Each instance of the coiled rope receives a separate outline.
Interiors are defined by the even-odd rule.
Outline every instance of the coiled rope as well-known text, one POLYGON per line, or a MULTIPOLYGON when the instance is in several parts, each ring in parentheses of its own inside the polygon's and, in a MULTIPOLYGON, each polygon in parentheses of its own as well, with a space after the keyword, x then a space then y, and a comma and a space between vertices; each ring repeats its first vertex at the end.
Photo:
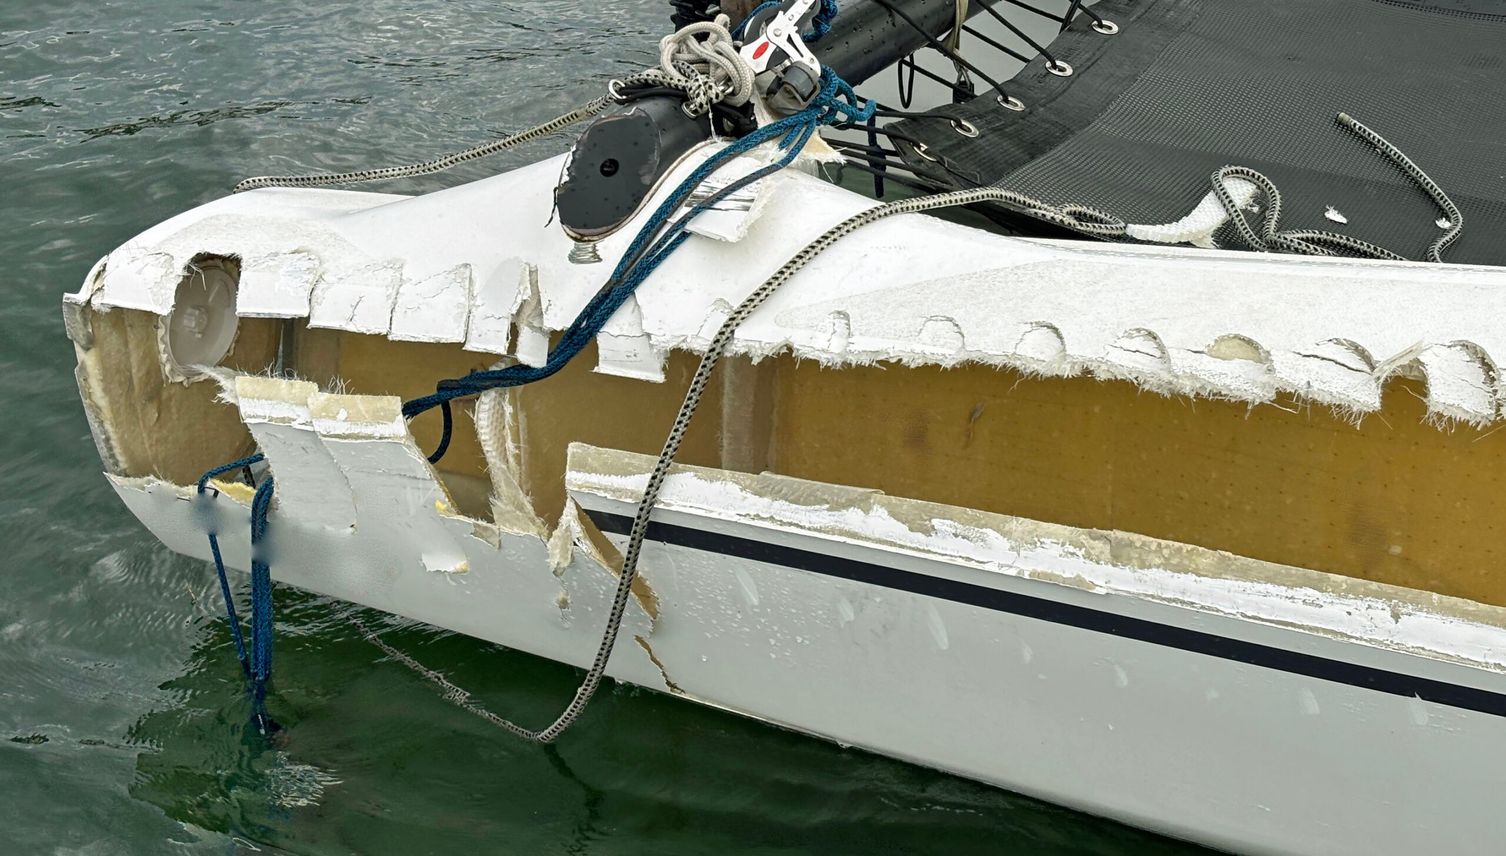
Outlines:
POLYGON ((619 83, 623 86, 645 84, 672 87, 685 94, 685 112, 692 116, 704 115, 714 103, 724 102, 732 106, 741 106, 751 100, 754 89, 753 71, 742 59, 728 27, 730 20, 727 15, 719 15, 712 21, 692 23, 660 40, 659 66, 634 74, 619 83))
MULTIPOLYGON (((1343 252, 1362 257, 1406 262, 1406 257, 1370 242, 1339 233, 1320 230, 1277 230, 1283 201, 1274 183, 1264 175, 1248 167, 1225 166, 1211 176, 1213 191, 1227 213, 1240 239, 1251 249, 1264 252, 1274 251, 1310 255, 1332 255, 1343 252), (1250 225, 1245 212, 1237 203, 1227 185, 1229 177, 1242 178, 1256 185, 1267 199, 1259 233, 1250 225)), ((1433 241, 1426 252, 1426 260, 1436 263, 1442 263, 1442 252, 1461 235, 1463 227, 1462 213, 1444 191, 1419 167, 1398 148, 1372 129, 1342 111, 1336 118, 1340 125, 1375 147, 1427 193, 1448 219, 1448 229, 1433 241)))

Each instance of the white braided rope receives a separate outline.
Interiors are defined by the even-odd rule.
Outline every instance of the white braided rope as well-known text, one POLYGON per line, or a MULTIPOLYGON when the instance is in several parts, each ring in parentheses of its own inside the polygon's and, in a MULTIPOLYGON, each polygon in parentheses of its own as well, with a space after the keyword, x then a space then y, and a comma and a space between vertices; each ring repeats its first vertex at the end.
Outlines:
POLYGON ((707 113, 713 104, 724 102, 732 106, 741 106, 751 100, 754 89, 754 72, 741 57, 729 30, 730 18, 720 14, 713 21, 693 23, 661 39, 658 66, 633 75, 622 81, 618 85, 647 83, 679 89, 686 94, 685 111, 693 117, 707 113))

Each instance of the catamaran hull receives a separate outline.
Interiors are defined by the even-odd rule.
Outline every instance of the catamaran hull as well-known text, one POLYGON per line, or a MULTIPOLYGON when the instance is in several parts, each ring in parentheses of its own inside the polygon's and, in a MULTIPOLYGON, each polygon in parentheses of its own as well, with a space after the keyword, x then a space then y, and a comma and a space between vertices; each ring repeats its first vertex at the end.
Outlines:
MULTIPOLYGON (((1017 531, 1013 550, 988 569, 983 546, 964 557, 948 546, 882 544, 824 518, 779 480, 690 473, 674 477, 642 561, 650 588, 636 599, 609 673, 615 678, 839 742, 997 785, 1160 832, 1243 853, 1498 853, 1504 825, 1494 804, 1506 785, 1506 682, 1499 674, 1263 620, 1189 609, 1172 590, 1137 595, 1111 589, 1113 570, 1053 533, 1017 531)), ((589 661, 615 580, 578 530, 572 556, 560 567, 561 549, 533 536, 501 534, 494 545, 452 520, 446 549, 463 554, 464 571, 405 569, 404 556, 351 535, 283 523, 273 575, 280 581, 579 666, 589 661)), ((202 520, 182 491, 164 484, 115 481, 123 501, 173 550, 208 559, 202 520)), ((618 544, 633 511, 633 467, 572 473, 572 498, 618 544)), ((887 500, 858 514, 869 522, 948 513, 926 504, 887 500)), ((1312 606, 1347 611, 1361 624, 1378 602, 1309 590, 1312 606)), ((1258 611, 1260 584, 1230 587, 1199 576, 1178 575, 1183 586, 1246 599, 1258 611)), ((221 536, 231 565, 245 567, 250 545, 228 525, 221 536)), ((384 521, 390 532, 412 532, 415 507, 384 521)), ((610 453, 577 449, 576 456, 621 463, 610 453)), ((975 521, 1004 530, 1020 521, 975 521)), ((863 510, 862 491, 844 497, 863 510)))
MULTIPOLYGON (((914 215, 875 224, 816 259, 737 331, 719 399, 703 404, 715 440, 667 482, 609 674, 617 679, 1173 835, 1244 853, 1500 853, 1506 819, 1506 613, 1475 556, 1488 555, 1487 525, 1471 525, 1460 550, 1435 534, 1454 516, 1407 516, 1448 501, 1453 515, 1486 514, 1493 494, 1469 473, 1495 471, 1490 426, 1503 412, 1491 354, 1506 354, 1498 320, 1506 298, 1500 271, 1454 265, 1423 266, 1010 239, 914 215), (1300 494, 1314 514, 1332 506, 1343 528, 1265 546, 1307 550, 1285 565, 1117 530, 1208 526, 1203 543, 1302 519, 1281 516, 1299 484, 1336 485, 1300 494), (1251 408, 1295 394, 1348 414, 1377 412, 1395 376, 1427 382, 1410 435, 1269 409, 1292 423, 1264 424, 1251 408), (1394 499, 1411 470, 1390 477, 1378 500, 1349 505, 1339 456, 1463 468, 1444 497, 1394 499), (1214 475, 1194 467, 1179 482, 1156 483, 1156 470, 1100 451, 1150 449, 1187 424, 1190 447, 1248 478, 1221 495, 1195 492, 1214 475), (884 483, 873 461, 847 461, 844 446, 882 443, 915 489, 890 493, 959 496, 974 479, 1000 486, 942 505, 842 485, 884 483), (1176 417, 1152 421, 1152 431, 1100 448, 1061 433, 1109 436, 1132 419, 1092 423, 1101 413, 1157 398, 1176 417), (1361 579, 1375 568, 1428 568, 1457 597, 1361 579), (1059 497, 1024 516, 978 510, 1010 491, 1059 497), (761 358, 792 352, 832 369, 780 379, 761 358), (1124 525, 1110 511, 1192 501, 1171 519, 1124 525), (805 465, 839 474, 814 481, 755 474, 815 450, 805 465), (1082 381, 1004 399, 1021 372, 1082 381), (1480 427, 1478 438, 1455 442, 1421 420, 1480 427), (1113 495, 1095 529, 1038 521, 1094 514, 1113 495), (1009 435, 986 434, 1001 410, 1027 420, 1009 435), (845 392, 811 396, 812 383, 859 376, 845 392), (960 366, 943 382, 899 366, 960 366)), ((603 631, 619 550, 691 360, 728 310, 817 233, 871 203, 792 171, 761 183, 749 199, 698 220, 695 235, 604 328, 586 363, 523 394, 490 392, 457 413, 456 448, 438 469, 426 461, 435 426, 404 420, 396 396, 501 358, 533 364, 598 287, 635 226, 601 243, 605 265, 570 265, 568 240, 548 222, 557 160, 423 197, 262 190, 209 204, 149 231, 107 257, 63 309, 79 357, 79 388, 108 477, 126 505, 171 550, 209 559, 206 530, 218 530, 228 565, 249 567, 248 488, 226 483, 199 500, 189 485, 208 467, 255 448, 278 482, 269 531, 272 575, 279 581, 582 667, 603 631), (212 370, 174 359, 169 332, 184 310, 233 312, 241 325, 229 354, 212 370), (185 307, 185 294, 238 270, 234 309, 185 307)))

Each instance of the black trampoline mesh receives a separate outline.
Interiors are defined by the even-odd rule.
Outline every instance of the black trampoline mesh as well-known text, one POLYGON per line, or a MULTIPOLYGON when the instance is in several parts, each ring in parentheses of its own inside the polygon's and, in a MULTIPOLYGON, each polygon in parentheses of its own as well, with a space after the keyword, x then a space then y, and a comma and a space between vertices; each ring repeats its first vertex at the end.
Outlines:
POLYGON ((1209 175, 1228 163, 1252 167, 1272 179, 1284 196, 1281 227, 1333 230, 1377 243, 1416 259, 1440 233, 1440 212, 1423 192, 1382 154, 1334 122, 1337 112, 1347 112, 1391 141, 1442 186, 1464 214, 1464 235, 1444 254, 1447 261, 1506 265, 1506 14, 1470 12, 1489 0, 1436 0, 1428 5, 1389 0, 1106 0, 1093 8, 1122 26, 1119 36, 1095 34, 1081 18, 1051 48, 1076 68, 1071 78, 1051 76, 1038 58, 1010 83, 1009 92, 1029 105, 1024 113, 1004 109, 988 96, 941 110, 971 120, 984 134, 973 140, 958 134, 943 120, 909 119, 905 132, 924 142, 959 185, 996 183, 1051 202, 1095 205, 1132 223, 1162 223, 1182 218, 1210 190, 1209 175), (1342 225, 1324 216, 1330 205, 1349 221, 1342 225))

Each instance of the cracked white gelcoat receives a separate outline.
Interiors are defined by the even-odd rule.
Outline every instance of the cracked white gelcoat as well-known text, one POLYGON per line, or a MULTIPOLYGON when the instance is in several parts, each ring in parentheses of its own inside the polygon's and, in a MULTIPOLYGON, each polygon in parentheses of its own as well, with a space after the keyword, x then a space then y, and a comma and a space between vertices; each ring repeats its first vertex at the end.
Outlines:
MULTIPOLYGON (((730 351, 757 357, 788 351, 835 366, 889 361, 946 365, 974 362, 1052 375, 1090 374, 1126 379, 1154 391, 1267 402, 1284 390, 1358 414, 1378 410, 1383 382, 1397 373, 1425 376, 1431 414, 1482 425, 1500 418, 1501 394, 1495 365, 1506 349, 1506 272, 1490 268, 1011 238, 919 215, 881 220, 844 239, 797 274, 740 328, 730 351), (1231 338, 1249 346, 1221 348, 1231 338)), ((569 240, 549 218, 559 158, 415 199, 344 191, 261 190, 221 199, 155 227, 109 255, 98 291, 91 284, 72 301, 168 313, 177 279, 193 257, 207 253, 250 259, 259 286, 278 291, 260 314, 285 314, 300 307, 298 292, 312 275, 311 324, 426 341, 454 341, 464 325, 468 348, 540 361, 547 334, 570 325, 637 230, 637 221, 599 243, 605 265, 569 265, 569 240), (485 273, 468 291, 462 269, 485 273)), ((601 370, 639 378, 659 376, 653 365, 670 349, 703 350, 723 314, 815 236, 873 202, 792 169, 760 182, 749 211, 725 211, 661 266, 612 323, 601 370)), ((692 156, 676 169, 687 173, 700 159, 692 156)))

